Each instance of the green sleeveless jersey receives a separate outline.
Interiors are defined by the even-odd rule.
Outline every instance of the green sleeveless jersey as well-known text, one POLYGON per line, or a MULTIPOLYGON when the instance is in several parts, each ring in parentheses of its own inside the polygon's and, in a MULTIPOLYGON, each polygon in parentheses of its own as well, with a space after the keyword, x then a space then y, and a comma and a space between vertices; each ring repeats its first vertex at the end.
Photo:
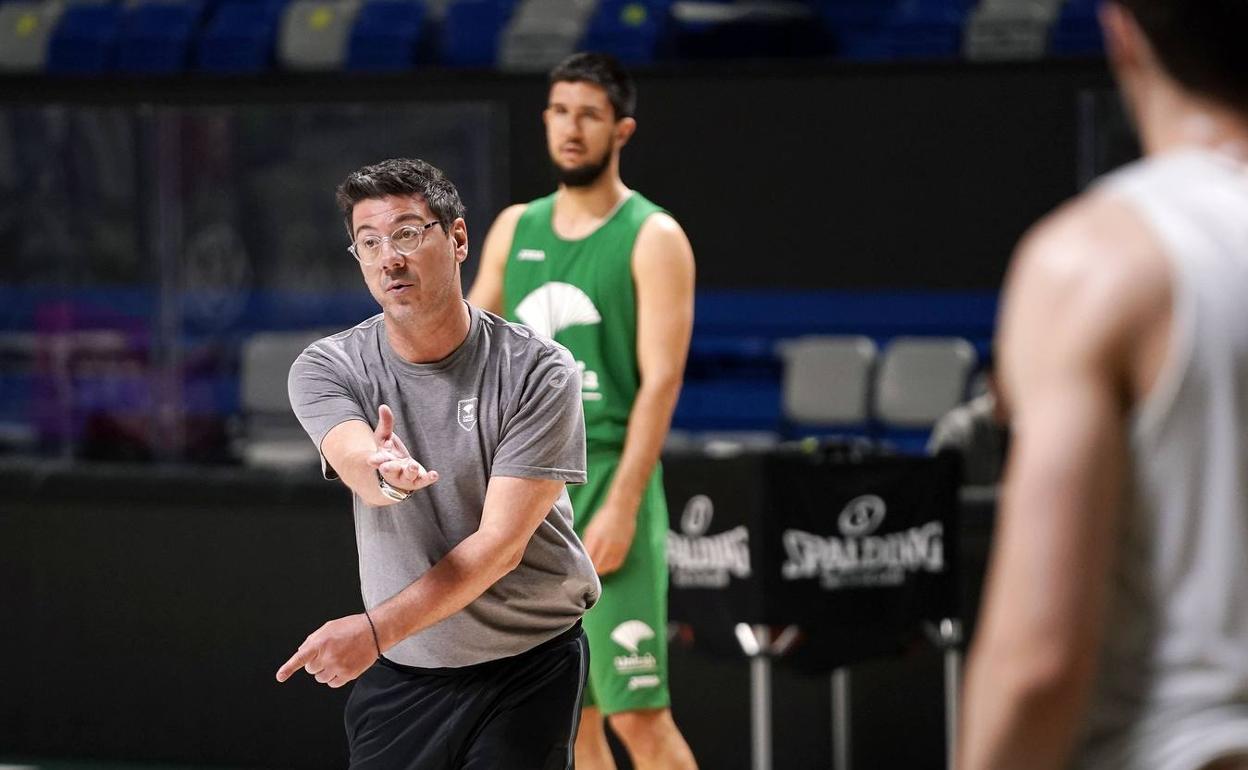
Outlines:
POLYGON ((552 228, 555 194, 531 202, 518 220, 505 270, 503 301, 504 317, 520 322, 568 347, 580 367, 588 449, 622 449, 630 411, 638 390, 636 302, 632 271, 632 256, 637 234, 647 217, 663 210, 634 191, 598 229, 583 239, 572 241, 559 237, 552 228))

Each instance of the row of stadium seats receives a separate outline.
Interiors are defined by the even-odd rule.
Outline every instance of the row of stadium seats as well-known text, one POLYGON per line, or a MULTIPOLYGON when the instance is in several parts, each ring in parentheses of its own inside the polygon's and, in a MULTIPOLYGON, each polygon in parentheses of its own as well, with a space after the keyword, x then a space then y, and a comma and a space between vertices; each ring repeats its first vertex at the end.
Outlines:
MULTIPOLYGON (((922 453, 932 424, 967 397, 979 359, 975 346, 962 337, 895 337, 881 349, 871 338, 861 335, 821 335, 788 339, 779 346, 784 365, 781 381, 686 381, 672 424, 677 436, 708 431, 740 437, 745 432, 769 438, 840 435, 884 440, 903 452, 922 453)), ((242 343, 240 373, 240 406, 243 427, 234 453, 249 466, 285 466, 315 463, 317 453, 291 415, 286 389, 286 375, 291 363, 306 345, 325 334, 325 330, 257 333, 242 343)))
POLYGON ((404 71, 427 65, 543 70, 576 49, 608 51, 633 65, 665 60, 832 56, 863 60, 926 58, 1014 59, 1099 52, 1101 44, 1095 18, 1095 0, 810 0, 711 2, 686 0, 207 0, 5 0, 0 3, 0 71, 69 74, 109 73, 170 74, 192 71, 212 73, 258 73, 276 68, 292 70, 404 71))
POLYGON ((697 435, 717 434, 764 442, 787 438, 842 436, 886 441, 902 452, 921 454, 935 422, 972 393, 980 356, 972 342, 959 337, 896 336, 880 346, 870 337, 859 335, 811 335, 782 341, 778 351, 783 362, 780 380, 723 378, 710 380, 686 379, 673 422, 674 429, 697 435))
MULTIPOLYGON (((0 455, 7 450, 73 452, 92 457, 149 456, 154 450, 153 417, 171 376, 179 383, 177 410, 184 425, 187 455, 215 462, 231 457, 256 465, 299 464, 308 460, 311 447, 289 412, 285 383, 289 364, 309 341, 346 327, 376 310, 366 292, 252 292, 247 299, 248 312, 227 329, 184 326, 176 372, 165 372, 151 325, 158 293, 148 288, 62 290, 0 287, 0 307, 5 308, 9 327, 0 333, 0 455)), ((995 292, 827 292, 700 290, 697 295, 693 339, 681 395, 673 422, 674 442, 730 438, 761 443, 807 436, 847 436, 886 440, 906 451, 921 451, 931 424, 973 389, 974 372, 989 356, 997 309, 995 292)))

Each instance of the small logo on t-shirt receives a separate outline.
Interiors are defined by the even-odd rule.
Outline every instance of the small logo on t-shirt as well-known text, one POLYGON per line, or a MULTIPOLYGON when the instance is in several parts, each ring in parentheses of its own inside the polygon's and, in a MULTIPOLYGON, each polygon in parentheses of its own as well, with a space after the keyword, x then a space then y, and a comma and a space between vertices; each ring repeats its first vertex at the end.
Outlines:
POLYGON ((457 420, 460 427, 467 431, 471 431, 475 426, 477 422, 477 411, 478 399, 476 397, 468 399, 463 399, 458 402, 458 413, 457 420))
POLYGON ((534 249, 520 249, 517 253, 517 259, 520 261, 544 261, 546 257, 544 250, 534 249))

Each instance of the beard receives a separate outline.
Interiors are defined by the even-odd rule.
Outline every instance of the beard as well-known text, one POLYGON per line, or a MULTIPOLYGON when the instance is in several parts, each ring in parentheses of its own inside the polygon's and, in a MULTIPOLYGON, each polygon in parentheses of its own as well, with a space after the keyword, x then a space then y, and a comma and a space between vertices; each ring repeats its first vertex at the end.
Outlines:
POLYGON ((591 186, 600 179, 608 167, 612 156, 613 146, 608 146, 599 161, 593 161, 570 168, 563 167, 551 159, 559 183, 567 187, 580 188, 591 186))

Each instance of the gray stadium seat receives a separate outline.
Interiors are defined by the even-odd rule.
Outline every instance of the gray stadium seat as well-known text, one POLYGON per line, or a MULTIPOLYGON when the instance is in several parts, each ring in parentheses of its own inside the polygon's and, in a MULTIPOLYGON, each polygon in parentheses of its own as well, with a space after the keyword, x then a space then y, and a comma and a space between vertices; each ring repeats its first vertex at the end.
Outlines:
POLYGON ((330 70, 341 69, 346 58, 349 36, 363 0, 294 0, 286 9, 283 15, 279 32, 277 51, 278 60, 284 68, 295 70, 330 70))
POLYGON ((64 4, 53 0, 16 0, 0 5, 0 71, 43 71, 47 56, 49 38, 64 9, 64 4))
POLYGON ((957 337, 898 337, 891 341, 882 354, 874 388, 874 415, 887 425, 902 428, 928 428, 941 416, 964 399, 969 376, 975 368, 977 357, 975 349, 967 340, 957 337))
POLYGON ((551 68, 576 50, 597 5, 597 0, 521 0, 501 36, 498 64, 504 69, 516 71, 544 71, 551 68))
POLYGON ((307 437, 290 408, 287 385, 290 366, 307 345, 325 335, 319 331, 308 330, 295 332, 261 332, 253 335, 243 342, 240 366, 240 397, 243 416, 242 434, 235 447, 237 455, 249 466, 278 468, 292 468, 314 466, 319 462, 318 450, 307 437))
POLYGON ((964 56, 970 60, 1039 59, 1046 55, 1051 29, 1057 18, 1064 0, 982 0, 968 18, 964 40, 964 56))
POLYGON ((807 336, 784 341, 778 348, 784 362, 782 408, 787 420, 803 424, 833 426, 864 425, 867 420, 868 396, 872 369, 878 351, 871 339, 865 336, 848 335, 844 336, 807 336))

